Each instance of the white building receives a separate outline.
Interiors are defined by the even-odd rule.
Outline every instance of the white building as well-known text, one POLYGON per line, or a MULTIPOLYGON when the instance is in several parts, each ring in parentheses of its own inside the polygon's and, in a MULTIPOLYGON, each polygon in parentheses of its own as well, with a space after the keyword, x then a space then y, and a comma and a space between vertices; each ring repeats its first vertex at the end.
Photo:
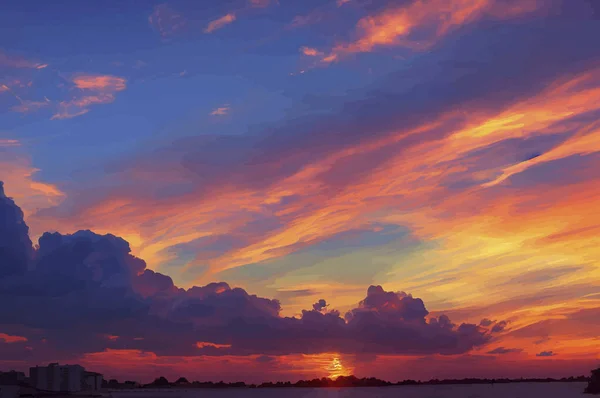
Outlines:
POLYGON ((102 382, 102 375, 96 373, 86 372, 82 366, 78 365, 60 365, 57 363, 52 363, 45 367, 39 366, 30 368, 30 381, 32 386, 40 390, 62 392, 75 392, 83 390, 96 390, 101 388, 102 382))

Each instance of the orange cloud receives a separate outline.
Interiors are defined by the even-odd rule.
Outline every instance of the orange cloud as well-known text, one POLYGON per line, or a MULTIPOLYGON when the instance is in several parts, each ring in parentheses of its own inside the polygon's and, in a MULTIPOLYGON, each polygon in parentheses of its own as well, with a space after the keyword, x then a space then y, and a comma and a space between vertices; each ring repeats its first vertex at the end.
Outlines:
POLYGON ((229 344, 218 344, 207 342, 197 342, 196 345, 196 347, 201 349, 202 348, 208 347, 219 348, 231 348, 231 345, 229 344))
POLYGON ((78 97, 68 101, 63 101, 59 103, 58 111, 50 119, 55 120, 68 119, 87 114, 90 106, 98 104, 108 104, 115 100, 115 93, 126 89, 126 81, 124 78, 107 75, 79 75, 73 78, 75 87, 89 94, 78 97))
MULTIPOLYGON (((6 150, 11 151, 4 154, 7 156, 0 160, 0 180, 5 183, 5 187, 6 195, 13 198, 18 202, 25 215, 26 221, 35 218, 35 214, 41 209, 51 208, 61 203, 65 199, 65 195, 56 185, 40 182, 35 179, 35 174, 40 170, 33 167, 29 158, 21 153, 21 148, 16 144, 14 145, 10 144, 6 150)), ((53 230, 47 225, 42 225, 38 223, 41 229, 32 228, 32 239, 39 236, 46 230, 53 230)))
POLYGON ((400 46, 418 50, 424 50, 431 47, 438 40, 459 27, 467 24, 486 15, 501 19, 514 17, 535 11, 542 4, 533 0, 524 0, 518 4, 505 5, 497 0, 414 0, 408 5, 398 8, 389 8, 376 15, 364 17, 357 24, 358 36, 357 40, 335 46, 327 56, 323 57, 322 62, 329 63, 339 60, 342 56, 354 53, 370 52, 380 46, 400 46), (410 36, 416 31, 424 29, 430 32, 428 38, 416 40, 410 36))
POLYGON ((77 88, 84 90, 103 91, 123 91, 126 87, 126 80, 122 78, 108 75, 80 75, 73 78, 73 82, 77 88))
POLYGON ((586 134, 579 134, 552 150, 530 160, 510 166, 504 169, 501 175, 494 180, 483 184, 484 188, 499 184, 512 176, 516 174, 521 173, 534 166, 576 155, 584 155, 591 154, 595 152, 600 152, 600 128, 596 128, 594 131, 586 134))
POLYGON ((307 47, 303 47, 302 46, 301 51, 304 55, 313 57, 318 56, 323 54, 317 50, 313 48, 307 47))
POLYGON ((26 338, 21 336, 9 335, 4 333, 0 333, 0 340, 4 341, 4 342, 9 344, 22 342, 26 342, 29 340, 26 338))
POLYGON ((223 106, 225 107, 219 107, 213 110, 210 114, 213 116, 223 116, 228 114, 230 110, 231 109, 227 106, 223 106))
POLYGON ((533 355, 521 358, 517 364, 514 357, 505 358, 501 356, 492 359, 484 358, 480 355, 441 356, 421 357, 385 355, 371 358, 362 358, 356 355, 339 355, 335 353, 325 353, 314 355, 289 355, 270 357, 268 361, 260 361, 260 356, 185 357, 169 357, 159 356, 154 353, 136 350, 113 350, 109 349, 102 352, 88 354, 76 360, 86 367, 100 371, 108 378, 126 374, 143 382, 149 382, 158 375, 162 375, 174 381, 184 373, 189 379, 237 381, 243 380, 258 383, 265 381, 265 373, 269 373, 269 381, 290 381, 353 374, 359 377, 370 377, 374 374, 383 379, 394 380, 400 373, 404 379, 459 378, 466 374, 482 378, 493 378, 503 374, 509 377, 565 377, 565 368, 574 374, 584 374, 597 365, 597 358, 582 358, 566 359, 561 355, 559 359, 541 360, 533 355), (231 373, 232 365, 237 370, 231 373))
POLYGON ((234 13, 230 13, 210 22, 207 26, 204 31, 206 33, 211 33, 217 30, 222 28, 227 25, 230 24, 236 20, 236 16, 234 13))

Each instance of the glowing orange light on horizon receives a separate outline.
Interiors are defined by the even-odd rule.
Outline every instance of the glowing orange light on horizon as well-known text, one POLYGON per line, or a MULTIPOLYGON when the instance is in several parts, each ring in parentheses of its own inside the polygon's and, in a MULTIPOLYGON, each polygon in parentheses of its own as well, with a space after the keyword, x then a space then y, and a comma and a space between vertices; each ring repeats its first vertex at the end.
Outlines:
POLYGON ((341 359, 336 355, 331 361, 325 370, 328 372, 328 377, 332 379, 336 379, 341 376, 347 376, 351 374, 351 370, 343 365, 341 359))
POLYGON ((219 348, 217 349, 227 348, 231 348, 231 345, 229 344, 219 344, 208 342, 197 342, 196 345, 196 347, 200 349, 208 347, 219 348))

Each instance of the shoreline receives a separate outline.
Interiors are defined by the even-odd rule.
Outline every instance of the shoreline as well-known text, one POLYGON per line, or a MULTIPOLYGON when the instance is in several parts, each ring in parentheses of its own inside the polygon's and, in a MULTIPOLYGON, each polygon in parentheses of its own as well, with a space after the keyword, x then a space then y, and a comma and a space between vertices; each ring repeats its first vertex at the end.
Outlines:
MULTIPOLYGON (((234 389, 242 390, 249 389, 327 389, 354 388, 370 388, 393 387, 411 387, 434 386, 480 385, 529 384, 575 383, 588 383, 589 380, 522 380, 509 380, 511 381, 493 382, 439 382, 401 383, 395 383, 376 385, 324 385, 320 386, 314 385, 304 385, 300 386, 294 385, 279 385, 275 384, 271 385, 256 385, 234 386, 201 386, 197 387, 187 386, 153 387, 147 387, 116 389, 108 389, 102 391, 106 393, 124 393, 129 392, 133 393, 152 392, 184 392, 200 390, 211 390, 234 389)), ((73 393, 72 397, 77 395, 73 393)), ((89 395, 84 396, 89 397, 89 395)))

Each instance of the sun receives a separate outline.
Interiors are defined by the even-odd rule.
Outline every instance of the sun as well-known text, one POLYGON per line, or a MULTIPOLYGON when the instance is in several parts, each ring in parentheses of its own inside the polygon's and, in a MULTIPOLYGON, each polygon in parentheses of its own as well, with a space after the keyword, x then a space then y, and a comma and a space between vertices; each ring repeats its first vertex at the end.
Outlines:
POLYGON ((331 361, 326 370, 329 372, 329 378, 334 379, 338 378, 340 376, 347 376, 351 374, 351 369, 346 368, 342 363, 339 357, 335 356, 331 361))

